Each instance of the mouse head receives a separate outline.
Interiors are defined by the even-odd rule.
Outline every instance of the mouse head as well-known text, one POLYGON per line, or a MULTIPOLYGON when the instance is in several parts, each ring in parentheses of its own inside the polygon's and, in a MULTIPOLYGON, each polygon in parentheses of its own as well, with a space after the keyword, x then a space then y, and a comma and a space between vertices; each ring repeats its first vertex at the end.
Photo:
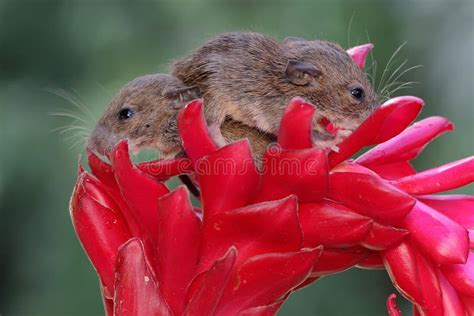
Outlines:
MULTIPOLYGON (((363 69, 367 54, 373 46, 369 44, 357 47, 347 52, 338 45, 330 42, 322 41, 307 41, 303 39, 291 37, 285 40, 282 44, 289 52, 289 60, 285 70, 285 78, 292 86, 296 93, 316 105, 319 116, 327 118, 337 129, 353 131, 366 118, 373 112, 377 105, 377 98, 373 87, 363 69)), ((321 126, 316 126, 316 129, 321 129, 321 126)))
POLYGON ((166 156, 176 154, 181 148, 176 122, 178 112, 188 101, 198 98, 199 94, 197 88, 189 88, 176 78, 170 75, 156 74, 136 78, 121 88, 106 109, 89 138, 87 144, 90 149, 104 155, 108 155, 115 145, 122 139, 127 139, 131 150, 135 152, 146 147, 156 149, 166 156))

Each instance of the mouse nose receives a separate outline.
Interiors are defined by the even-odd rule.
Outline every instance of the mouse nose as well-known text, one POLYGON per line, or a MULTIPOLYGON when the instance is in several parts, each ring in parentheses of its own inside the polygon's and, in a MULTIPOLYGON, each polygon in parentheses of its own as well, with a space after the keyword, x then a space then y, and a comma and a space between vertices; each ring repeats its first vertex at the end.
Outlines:
POLYGON ((108 128, 101 126, 96 126, 87 141, 87 148, 93 151, 102 155, 107 155, 115 145, 113 134, 111 132, 108 128))

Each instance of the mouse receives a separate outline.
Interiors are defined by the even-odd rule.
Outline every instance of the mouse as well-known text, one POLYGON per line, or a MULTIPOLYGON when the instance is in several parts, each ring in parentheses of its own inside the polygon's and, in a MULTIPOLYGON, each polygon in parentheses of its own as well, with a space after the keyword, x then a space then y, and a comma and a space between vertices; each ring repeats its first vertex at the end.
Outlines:
MULTIPOLYGON (((123 86, 112 99, 95 126, 87 141, 87 147, 95 152, 107 157, 121 139, 127 139, 131 153, 135 153, 145 148, 150 148, 160 152, 160 156, 165 159, 184 155, 178 131, 177 120, 178 112, 190 101, 201 97, 200 91, 195 87, 189 87, 172 75, 164 74, 149 74, 134 79, 123 86)), ((221 132, 226 143, 230 143, 246 137, 251 144, 253 155, 257 157, 261 157, 269 144, 277 140, 272 135, 230 119, 223 121, 221 132)))
POLYGON ((280 121, 286 107, 291 99, 298 96, 303 98, 317 107, 313 121, 313 143, 319 147, 337 151, 337 145, 363 122, 377 108, 377 97, 369 78, 342 47, 335 43, 319 40, 307 40, 297 37, 289 37, 280 42, 266 35, 253 32, 237 32, 218 35, 204 44, 189 55, 179 59, 171 64, 171 74, 181 80, 185 85, 199 88, 204 102, 204 112, 214 138, 224 144, 225 140, 219 129, 228 116, 235 121, 272 135, 277 134, 280 121))

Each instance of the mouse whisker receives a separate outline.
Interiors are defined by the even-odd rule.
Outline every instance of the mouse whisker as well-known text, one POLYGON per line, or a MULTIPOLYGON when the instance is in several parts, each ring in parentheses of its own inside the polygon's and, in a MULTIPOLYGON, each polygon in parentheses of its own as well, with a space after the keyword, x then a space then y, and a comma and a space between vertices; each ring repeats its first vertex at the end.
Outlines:
MULTIPOLYGON (((75 96, 71 93, 63 89, 54 89, 50 88, 45 90, 69 102, 80 111, 87 116, 87 118, 92 120, 93 121, 97 120, 95 116, 90 109, 83 104, 79 98, 75 96)), ((72 90, 79 96, 79 94, 76 90, 72 90)))
POLYGON ((376 89, 378 91, 380 87, 382 87, 384 86, 386 77, 392 66, 393 61, 394 61, 398 54, 401 50, 406 44, 408 42, 404 42, 396 49, 389 59, 385 66, 381 76, 380 80, 376 89))

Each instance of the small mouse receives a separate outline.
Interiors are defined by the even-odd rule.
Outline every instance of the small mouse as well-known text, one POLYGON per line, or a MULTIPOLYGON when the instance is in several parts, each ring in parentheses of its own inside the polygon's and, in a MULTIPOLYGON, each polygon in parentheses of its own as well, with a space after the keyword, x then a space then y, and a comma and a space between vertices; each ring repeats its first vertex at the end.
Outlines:
POLYGON ((343 48, 332 42, 315 40, 309 41, 295 37, 287 38, 281 43, 263 34, 248 32, 226 33, 213 38, 188 56, 174 62, 171 66, 171 73, 188 86, 195 86, 199 88, 203 97, 205 115, 215 138, 224 143, 219 127, 227 117, 275 136, 282 116, 289 101, 294 97, 299 96, 314 104, 317 108, 314 120, 313 131, 314 144, 337 151, 337 144, 360 125, 375 108, 377 104, 376 94, 367 76, 357 65, 343 48), (327 128, 328 122, 332 124, 331 131, 327 128))
MULTIPOLYGON (((117 143, 123 139, 127 139, 131 152, 136 152, 144 148, 151 148, 160 152, 163 158, 170 158, 183 154, 177 127, 177 120, 178 112, 190 101, 201 97, 199 89, 192 87, 188 87, 175 77, 167 74, 152 74, 136 78, 122 87, 112 100, 101 117, 88 139, 87 146, 92 150, 100 154, 107 156, 117 143)), ((254 155, 261 157, 269 144, 275 140, 273 136, 231 120, 226 120, 222 126, 222 134, 227 144, 242 138, 248 138, 252 146, 254 155)))

